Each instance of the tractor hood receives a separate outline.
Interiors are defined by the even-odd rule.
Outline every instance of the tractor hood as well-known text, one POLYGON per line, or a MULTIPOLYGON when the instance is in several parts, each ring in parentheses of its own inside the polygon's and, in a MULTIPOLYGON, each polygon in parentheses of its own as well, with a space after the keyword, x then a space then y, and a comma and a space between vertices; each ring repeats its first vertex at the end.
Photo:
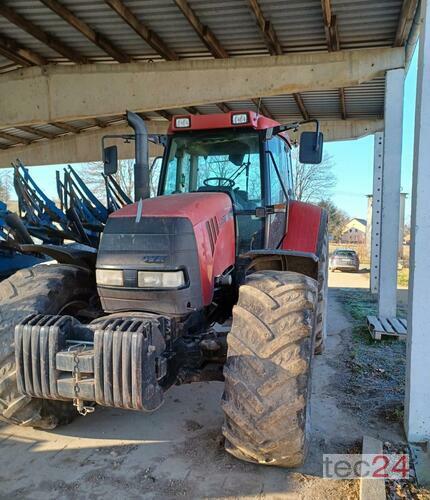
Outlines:
POLYGON ((188 218, 194 226, 214 215, 222 213, 224 215, 232 212, 232 203, 230 198, 227 194, 219 192, 199 192, 197 193, 183 193, 163 196, 142 200, 138 203, 126 206, 112 214, 109 218, 125 218, 132 217, 138 220, 142 217, 179 217, 188 218))
POLYGON ((105 312, 114 312, 128 310, 152 312, 171 315, 183 316, 193 311, 199 311, 212 303, 216 279, 235 264, 235 229, 231 199, 227 194, 218 192, 202 192, 171 195, 142 200, 119 210, 109 217, 100 244, 97 260, 97 286, 105 312), (149 278, 159 280, 160 284, 148 285, 144 280, 149 278), (169 282, 164 284, 164 278, 169 282))

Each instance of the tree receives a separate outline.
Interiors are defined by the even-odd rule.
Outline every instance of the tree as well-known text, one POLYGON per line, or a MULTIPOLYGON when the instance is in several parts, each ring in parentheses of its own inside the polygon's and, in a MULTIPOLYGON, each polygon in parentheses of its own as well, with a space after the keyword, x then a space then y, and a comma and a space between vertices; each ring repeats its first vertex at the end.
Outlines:
POLYGON ((10 200, 10 197, 12 189, 12 182, 10 174, 8 171, 4 171, 6 172, 0 173, 0 200, 6 203, 10 200))
POLYGON ((310 164, 302 164, 299 160, 297 149, 293 154, 293 179, 295 199, 306 202, 317 202, 321 200, 329 198, 336 184, 337 180, 332 171, 334 162, 331 156, 325 154, 321 163, 316 165, 310 164))
POLYGON ((342 233, 343 228, 348 221, 349 217, 347 213, 340 209, 331 201, 331 200, 327 199, 326 200, 322 200, 317 204, 321 207, 327 210, 328 214, 328 232, 333 241, 339 241, 342 233))
MULTIPOLYGON (((102 176, 103 166, 103 162, 91 162, 79 170, 79 174, 88 185, 96 196, 105 201, 106 197, 105 183, 102 176)), ((135 161, 131 159, 120 161, 117 173, 113 176, 127 196, 132 200, 134 196, 134 165, 135 161)), ((161 160, 157 160, 150 172, 150 188, 151 196, 155 196, 157 191, 161 164, 161 160)), ((152 159, 150 158, 149 163, 151 167, 152 159)))

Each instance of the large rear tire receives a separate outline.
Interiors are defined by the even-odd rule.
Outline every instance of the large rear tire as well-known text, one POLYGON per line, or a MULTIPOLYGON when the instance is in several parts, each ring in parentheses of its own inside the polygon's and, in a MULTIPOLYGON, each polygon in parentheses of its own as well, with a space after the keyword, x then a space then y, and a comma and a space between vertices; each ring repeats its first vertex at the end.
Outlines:
POLYGON ((16 378, 16 368, 14 346, 14 334, 15 326, 27 316, 32 313, 49 314, 60 314, 67 309, 67 305, 75 306, 79 302, 85 303, 95 291, 90 272, 84 269, 69 265, 54 265, 41 265, 19 271, 7 279, 0 283, 0 419, 14 424, 46 429, 53 429, 59 424, 69 422, 76 413, 71 403, 38 399, 23 395, 18 392, 16 378))
POLYGON ((249 276, 244 285, 240 287, 238 304, 234 307, 232 328, 228 336, 228 350, 227 361, 224 369, 225 387, 222 404, 225 415, 223 433, 226 439, 225 447, 228 452, 240 459, 256 463, 287 467, 299 466, 303 463, 307 450, 307 436, 309 431, 310 409, 309 405, 311 374, 311 363, 314 348, 315 316, 318 293, 318 285, 316 281, 302 274, 286 271, 260 271, 249 276))

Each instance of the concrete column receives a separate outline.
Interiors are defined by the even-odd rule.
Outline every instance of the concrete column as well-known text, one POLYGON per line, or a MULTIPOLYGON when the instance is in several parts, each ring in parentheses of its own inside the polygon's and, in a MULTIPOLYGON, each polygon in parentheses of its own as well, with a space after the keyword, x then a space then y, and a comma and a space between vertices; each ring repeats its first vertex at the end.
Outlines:
POLYGON ((371 293, 377 294, 379 290, 380 255, 381 227, 382 185, 383 159, 383 154, 384 136, 383 132, 379 132, 374 135, 374 161, 373 184, 373 196, 368 198, 371 206, 371 253, 370 251, 371 264, 370 283, 371 293))
POLYGON ((429 247, 430 237, 430 180, 429 169, 430 145, 430 0, 424 0, 423 4, 424 10, 423 14, 424 20, 420 37, 416 105, 414 162, 413 170, 411 226, 411 256, 409 294, 406 389, 405 410, 405 426, 408 440, 413 442, 430 441, 430 391, 429 374, 430 352, 430 332, 429 321, 430 287, 429 247))
POLYGON ((402 137, 403 105, 404 83, 405 74, 404 69, 386 71, 385 108, 384 112, 385 120, 383 160, 381 223, 380 261, 379 280, 379 315, 386 317, 395 317, 397 301, 397 273, 399 233, 400 190, 401 172, 402 137))
POLYGON ((400 193, 400 200, 399 223, 399 258, 403 259, 403 246, 404 237, 405 215, 405 207, 407 195, 407 193, 400 193))

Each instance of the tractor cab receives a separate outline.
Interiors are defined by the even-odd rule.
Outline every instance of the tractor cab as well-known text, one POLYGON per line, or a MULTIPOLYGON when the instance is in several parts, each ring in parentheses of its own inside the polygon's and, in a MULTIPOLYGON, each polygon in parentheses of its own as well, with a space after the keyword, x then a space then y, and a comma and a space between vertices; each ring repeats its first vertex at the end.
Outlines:
POLYGON ((231 199, 236 220, 237 250, 239 254, 254 249, 260 249, 275 242, 276 238, 271 228, 272 218, 270 217, 268 230, 264 226, 269 207, 278 206, 277 231, 281 239, 285 224, 288 198, 292 196, 291 145, 286 134, 276 135, 267 140, 267 131, 280 125, 274 121, 250 111, 238 113, 229 113, 207 116, 201 115, 174 118, 170 128, 161 173, 158 192, 159 196, 196 192, 225 192, 231 199))

